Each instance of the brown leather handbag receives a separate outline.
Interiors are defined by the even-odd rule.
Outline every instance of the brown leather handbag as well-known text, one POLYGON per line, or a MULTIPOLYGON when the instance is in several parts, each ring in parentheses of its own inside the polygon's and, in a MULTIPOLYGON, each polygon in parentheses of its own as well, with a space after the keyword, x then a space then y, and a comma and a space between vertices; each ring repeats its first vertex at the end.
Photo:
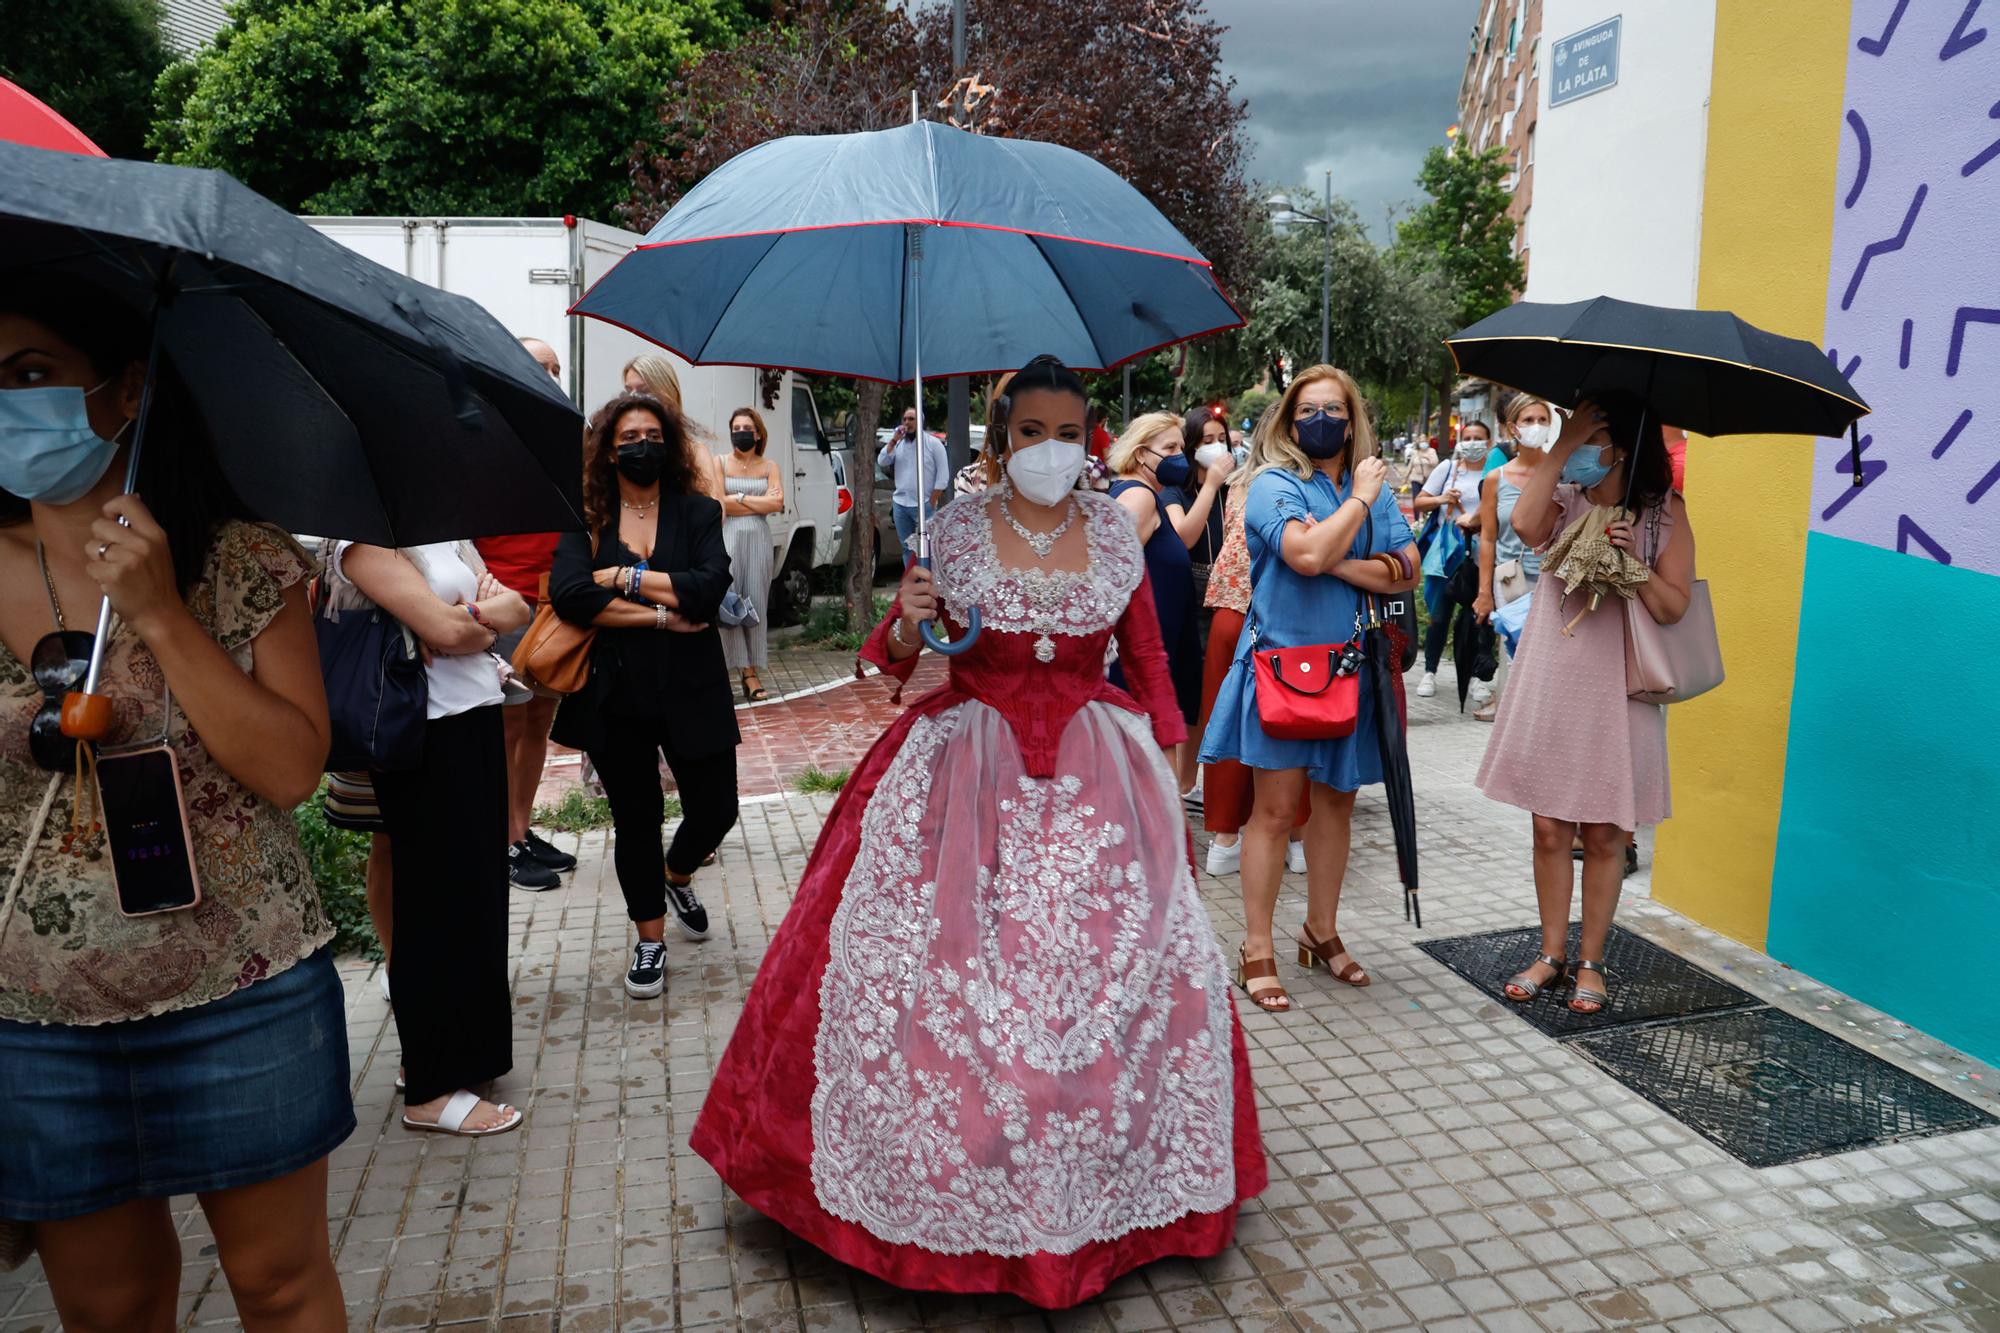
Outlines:
POLYGON ((560 618, 548 597, 548 575, 541 576, 539 609, 515 651, 511 664, 517 677, 543 697, 561 697, 577 693, 589 680, 591 648, 597 631, 594 626, 577 626, 560 618))

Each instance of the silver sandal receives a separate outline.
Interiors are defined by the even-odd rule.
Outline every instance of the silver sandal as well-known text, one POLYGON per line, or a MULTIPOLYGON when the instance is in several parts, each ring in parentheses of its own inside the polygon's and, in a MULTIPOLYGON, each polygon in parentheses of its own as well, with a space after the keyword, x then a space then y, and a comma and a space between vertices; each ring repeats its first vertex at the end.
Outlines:
POLYGON ((1550 966, 1556 972, 1546 983, 1536 983, 1528 978, 1528 970, 1524 969, 1510 978, 1503 986, 1503 996, 1513 1002, 1523 1004, 1531 1002, 1542 994, 1544 989, 1561 987, 1569 983, 1568 962, 1543 952, 1536 957, 1535 964, 1550 966), (1519 995, 1513 994, 1516 990, 1521 991, 1519 995))
POLYGON ((1602 1013, 1611 1002, 1608 987, 1610 973, 1601 961, 1579 960, 1573 966, 1571 979, 1572 995, 1567 1006, 1572 1012, 1586 1016, 1602 1013), (1601 995, 1595 992, 1585 992, 1576 987, 1576 974, 1585 971, 1595 972, 1603 981, 1605 988, 1601 995), (1590 1007, 1578 1007, 1580 1003, 1590 1007))

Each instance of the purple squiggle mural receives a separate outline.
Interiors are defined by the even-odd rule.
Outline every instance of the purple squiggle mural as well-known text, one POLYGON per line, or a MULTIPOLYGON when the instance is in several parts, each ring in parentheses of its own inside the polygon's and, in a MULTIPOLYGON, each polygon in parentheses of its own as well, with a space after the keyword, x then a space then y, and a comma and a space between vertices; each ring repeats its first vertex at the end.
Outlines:
POLYGON ((1876 410, 1864 420, 1866 486, 1856 490, 1848 473, 1846 441, 1818 442, 1811 529, 1938 562, 2000 575, 2000 326, 2000 202, 2000 103, 2000 41, 1986 41, 1978 2, 1859 0, 1853 5, 1839 170, 1833 199, 1834 227, 1824 342, 1844 364, 1858 357, 1854 384, 1876 410))

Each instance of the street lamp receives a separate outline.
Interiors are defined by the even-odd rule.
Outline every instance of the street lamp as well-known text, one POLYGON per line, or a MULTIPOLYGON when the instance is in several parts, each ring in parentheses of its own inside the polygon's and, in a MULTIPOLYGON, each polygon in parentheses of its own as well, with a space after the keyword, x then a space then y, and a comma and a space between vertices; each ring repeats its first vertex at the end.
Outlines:
POLYGON ((1330 319, 1332 252, 1331 245, 1334 221, 1331 191, 1331 173, 1329 169, 1325 174, 1323 214, 1315 214, 1297 208, 1291 196, 1281 193, 1272 195, 1266 202, 1274 226, 1281 229, 1296 225, 1319 224, 1323 237, 1322 318, 1320 357, 1321 364, 1330 363, 1330 319))

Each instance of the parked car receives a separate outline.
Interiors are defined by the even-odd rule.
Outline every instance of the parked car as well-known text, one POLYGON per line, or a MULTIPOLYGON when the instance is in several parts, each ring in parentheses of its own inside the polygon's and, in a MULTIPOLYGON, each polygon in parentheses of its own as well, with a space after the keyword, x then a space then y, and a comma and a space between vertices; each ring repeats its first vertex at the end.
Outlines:
MULTIPOLYGON (((841 518, 832 563, 844 568, 847 562, 855 529, 853 521, 854 497, 849 478, 853 475, 854 454, 851 445, 834 450, 832 455, 837 487, 837 509, 841 518)), ((874 491, 875 549, 878 574, 900 569, 902 558, 893 517, 892 494, 888 484, 878 479, 874 491)))

